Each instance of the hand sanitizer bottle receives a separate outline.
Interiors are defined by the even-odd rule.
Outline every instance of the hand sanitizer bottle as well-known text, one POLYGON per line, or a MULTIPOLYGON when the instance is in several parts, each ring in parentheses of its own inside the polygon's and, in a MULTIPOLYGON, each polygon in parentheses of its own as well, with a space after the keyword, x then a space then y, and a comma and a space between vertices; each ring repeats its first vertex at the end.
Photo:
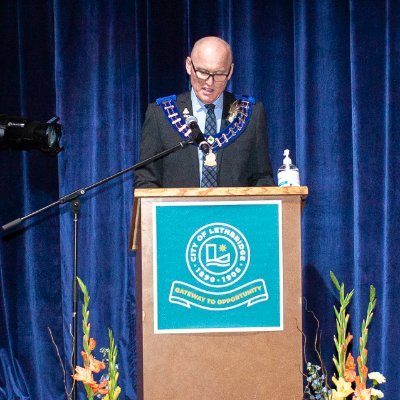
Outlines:
POLYGON ((285 156, 283 160, 283 164, 278 170, 278 187, 291 186, 300 186, 299 170, 292 162, 292 161, 289 157, 289 151, 290 150, 286 149, 283 154, 285 156))

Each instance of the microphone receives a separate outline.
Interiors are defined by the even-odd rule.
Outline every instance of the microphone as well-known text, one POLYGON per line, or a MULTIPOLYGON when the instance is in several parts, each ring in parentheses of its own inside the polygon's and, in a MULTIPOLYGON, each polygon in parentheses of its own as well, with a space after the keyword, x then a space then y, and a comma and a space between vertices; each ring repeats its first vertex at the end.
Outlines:
POLYGON ((205 153, 208 153, 210 148, 209 144, 206 142, 205 138, 198 125, 198 121, 196 117, 193 116, 189 116, 186 120, 186 125, 192 132, 192 139, 197 143, 199 148, 205 153))

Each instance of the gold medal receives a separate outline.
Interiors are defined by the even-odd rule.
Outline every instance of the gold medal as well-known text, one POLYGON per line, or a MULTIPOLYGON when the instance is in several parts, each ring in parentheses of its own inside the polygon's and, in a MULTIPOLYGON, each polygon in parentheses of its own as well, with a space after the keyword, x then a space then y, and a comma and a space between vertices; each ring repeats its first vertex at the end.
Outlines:
POLYGON ((215 153, 212 152, 211 147, 208 153, 207 153, 205 157, 204 164, 206 166, 212 167, 217 166, 216 157, 215 153))

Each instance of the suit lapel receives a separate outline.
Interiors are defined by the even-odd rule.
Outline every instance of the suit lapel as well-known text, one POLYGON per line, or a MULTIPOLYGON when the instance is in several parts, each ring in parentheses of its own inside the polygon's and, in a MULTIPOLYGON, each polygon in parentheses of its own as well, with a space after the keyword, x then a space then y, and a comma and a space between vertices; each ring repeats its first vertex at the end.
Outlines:
MULTIPOLYGON (((196 146, 190 145, 185 149, 181 150, 184 154, 186 164, 189 165, 190 169, 187 174, 187 178, 191 180, 189 186, 198 187, 200 181, 199 164, 198 151, 196 146)), ((185 108, 189 109, 189 114, 193 115, 192 105, 191 101, 190 92, 186 92, 177 96, 177 105, 179 110, 182 115, 185 108)))
MULTIPOLYGON (((227 116, 228 118, 229 111, 231 104, 235 101, 235 97, 230 93, 228 92, 224 92, 223 97, 224 95, 223 102, 223 109, 220 130, 221 131, 228 125, 227 116)), ((217 152, 217 161, 218 165, 221 165, 224 149, 222 149, 217 152)))
POLYGON ((179 109, 182 115, 184 109, 187 108, 189 111, 190 115, 192 115, 192 106, 191 101, 190 92, 186 92, 177 96, 177 104, 179 109))

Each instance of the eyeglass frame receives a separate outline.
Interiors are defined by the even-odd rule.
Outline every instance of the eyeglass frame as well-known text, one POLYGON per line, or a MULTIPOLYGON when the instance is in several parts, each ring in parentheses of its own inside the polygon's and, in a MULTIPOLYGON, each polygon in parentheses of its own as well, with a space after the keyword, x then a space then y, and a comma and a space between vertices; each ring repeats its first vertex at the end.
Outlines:
POLYGON ((193 63, 192 59, 190 59, 191 65, 194 71, 197 78, 203 81, 207 81, 211 76, 213 80, 213 81, 219 83, 221 83, 227 81, 229 75, 230 75, 232 67, 232 62, 231 64, 228 73, 211 73, 208 71, 202 71, 196 68, 193 63), (199 73, 197 72, 203 73, 208 75, 207 78, 200 78, 197 73, 199 73), (225 79, 220 81, 215 79, 215 76, 223 76, 226 78, 225 79))

